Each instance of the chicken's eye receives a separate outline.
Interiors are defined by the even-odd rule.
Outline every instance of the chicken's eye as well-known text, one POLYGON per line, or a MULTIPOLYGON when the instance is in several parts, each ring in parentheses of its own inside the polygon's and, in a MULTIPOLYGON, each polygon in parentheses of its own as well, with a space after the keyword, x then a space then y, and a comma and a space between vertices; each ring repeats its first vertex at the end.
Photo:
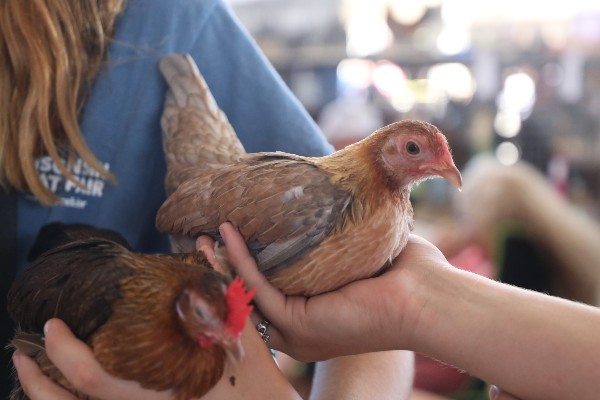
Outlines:
POLYGON ((406 143, 406 151, 411 155, 416 155, 420 153, 420 149, 417 143, 410 141, 406 143))
POLYGON ((206 319, 205 312, 200 308, 195 307, 194 310, 196 315, 199 319, 204 320, 206 319))

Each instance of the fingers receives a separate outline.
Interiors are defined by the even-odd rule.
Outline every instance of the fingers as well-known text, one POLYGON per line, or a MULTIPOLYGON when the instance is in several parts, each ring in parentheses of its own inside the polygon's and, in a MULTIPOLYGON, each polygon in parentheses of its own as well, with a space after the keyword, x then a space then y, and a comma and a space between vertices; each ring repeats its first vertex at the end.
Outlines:
POLYGON ((77 339, 63 321, 56 319, 51 319, 46 324, 44 328, 47 354, 52 362, 58 367, 69 382, 77 389, 91 396, 101 399, 113 399, 117 400, 124 399, 169 399, 169 393, 143 390, 137 382, 121 380, 110 375, 101 367, 91 350, 85 343, 77 339))
POLYGON ((259 272, 255 261, 249 253, 245 243, 242 237, 230 223, 225 223, 220 226, 220 232, 225 242, 228 256, 229 259, 237 273, 243 278, 248 286, 252 288, 256 288, 256 294, 254 299, 265 316, 269 318, 284 310, 285 306, 285 296, 277 289, 270 285, 266 278, 259 272))
POLYGON ((239 232, 235 229, 231 223, 227 222, 222 224, 219 228, 220 233, 226 245, 228 256, 231 262, 235 264, 236 271, 248 273, 250 276, 258 275, 262 277, 261 273, 254 274, 253 271, 258 269, 257 268, 253 258, 249 253, 243 238, 239 232))
POLYGON ((89 347, 74 336, 70 330, 61 320, 55 319, 50 319, 44 327, 46 348, 49 357, 52 361, 75 387, 96 395, 98 388, 104 384, 103 377, 105 373, 101 368, 95 359, 89 347))
POLYGON ((196 240, 196 250, 204 252, 204 253, 207 257, 207 258, 211 256, 214 257, 215 253, 214 252, 214 242, 210 237, 206 236, 199 236, 196 240))
MULTIPOLYGON (((268 347, 272 349, 280 350, 283 342, 282 336, 280 332, 274 324, 270 320, 266 318, 259 312, 253 311, 250 316, 249 324, 252 324, 253 328, 257 331, 259 331, 258 326, 259 323, 264 323, 265 320, 270 322, 269 323, 266 330, 263 335, 268 335, 269 339, 265 342, 268 347)), ((262 340, 265 341, 264 337, 261 336, 262 340)))
POLYGON ((213 268, 217 272, 224 274, 225 272, 223 268, 218 261, 216 256, 215 249, 215 242, 210 237, 206 236, 199 236, 196 241, 196 250, 204 253, 207 260, 213 268))
POLYGON ((13 364, 15 365, 22 388, 31 400, 75 400, 75 397, 52 381, 52 380, 42 373, 36 362, 19 351, 16 351, 13 355, 13 364))
POLYGON ((255 261, 249 253, 243 238, 237 230, 229 223, 225 223, 220 226, 220 232, 225 242, 229 260, 239 276, 243 278, 247 286, 251 288, 256 288, 256 292, 254 300, 264 317, 262 318, 253 313, 252 321, 255 325, 265 318, 271 322, 269 335, 273 332, 268 344, 273 345, 279 341, 279 334, 275 332, 275 327, 272 325, 277 325, 277 316, 285 316, 286 296, 270 284, 264 276, 259 272, 255 261))

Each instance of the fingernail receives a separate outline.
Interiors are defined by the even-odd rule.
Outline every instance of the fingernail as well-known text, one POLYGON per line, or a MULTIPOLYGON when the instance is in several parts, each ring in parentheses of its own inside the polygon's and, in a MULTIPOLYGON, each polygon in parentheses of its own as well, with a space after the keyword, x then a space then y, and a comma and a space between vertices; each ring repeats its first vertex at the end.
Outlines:
POLYGON ((51 320, 48 320, 44 325, 43 329, 44 331, 44 335, 47 335, 50 329, 51 320))
POLYGON ((219 227, 219 231, 222 237, 226 236, 224 235, 224 231, 223 226, 224 228, 225 223, 221 224, 219 227))
POLYGON ((19 351, 15 351, 12 356, 12 361, 15 367, 18 368, 22 358, 21 359, 21 354, 19 351))
POLYGON ((498 396, 499 396, 500 390, 497 386, 493 385, 491 385, 489 392, 489 396, 490 400, 497 400, 498 396))

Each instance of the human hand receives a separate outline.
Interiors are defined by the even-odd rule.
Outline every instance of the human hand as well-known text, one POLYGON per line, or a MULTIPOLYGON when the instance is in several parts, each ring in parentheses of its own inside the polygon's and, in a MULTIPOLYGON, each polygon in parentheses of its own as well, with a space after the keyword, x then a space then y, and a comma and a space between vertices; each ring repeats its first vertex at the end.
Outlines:
POLYGON ((258 271, 254 259, 250 256, 242 237, 231 224, 226 223, 219 228, 225 242, 229 259, 236 272, 243 277, 248 285, 257 289, 255 300, 260 312, 251 316, 255 324, 266 317, 271 323, 268 329, 270 346, 302 361, 323 360, 339 356, 386 350, 410 348, 411 334, 418 319, 420 306, 411 304, 411 294, 434 268, 448 264, 441 252, 430 243, 416 236, 411 236, 406 247, 390 269, 380 276, 351 283, 337 290, 308 298, 301 296, 286 296, 269 284, 265 277, 258 271))
MULTIPOLYGON (((83 342, 76 338, 66 324, 58 319, 50 319, 44 328, 46 350, 49 358, 60 371, 75 390, 97 399, 147 399, 151 400, 172 399, 171 391, 159 392, 142 388, 138 382, 119 379, 106 372, 97 361, 91 349, 83 342)), ((279 370, 266 346, 257 333, 252 323, 247 323, 241 338, 246 356, 238 363, 227 362, 221 379, 201 400, 209 400, 226 398, 232 400, 244 399, 248 396, 285 399, 298 399, 297 394, 279 370)), ((74 395, 54 382, 42 372, 36 362, 17 350, 12 357, 23 389, 30 399, 68 400, 77 399, 74 395)))
MULTIPOLYGON (((49 358, 61 371, 69 382, 79 391, 99 399, 148 399, 152 400, 171 399, 170 392, 158 392, 141 388, 137 382, 118 379, 105 372, 95 358, 90 348, 83 342, 77 339, 66 325, 60 319, 51 319, 44 326, 46 350, 49 358)), ((41 371, 37 364, 23 353, 16 351, 13 356, 13 362, 17 370, 19 379, 24 390, 30 399, 67 400, 76 399, 76 397, 55 383, 41 371)))
MULTIPOLYGON (((47 352, 50 359, 60 370, 75 389, 94 398, 115 400, 138 399, 160 400, 173 398, 170 391, 159 392, 142 388, 137 382, 123 380, 112 376, 102 369, 88 346, 74 336, 68 327, 59 319, 48 320, 45 329, 45 340, 47 352)), ((201 400, 209 400, 226 398, 233 400, 246 398, 248 394, 270 398, 297 399, 297 395, 280 372, 252 324, 248 324, 243 332, 242 339, 246 356, 239 364, 227 363, 222 378, 201 400)), ((42 372, 36 362, 17 350, 13 356, 13 362, 17 370, 19 379, 24 390, 31 400, 76 400, 74 395, 58 385, 42 372)))

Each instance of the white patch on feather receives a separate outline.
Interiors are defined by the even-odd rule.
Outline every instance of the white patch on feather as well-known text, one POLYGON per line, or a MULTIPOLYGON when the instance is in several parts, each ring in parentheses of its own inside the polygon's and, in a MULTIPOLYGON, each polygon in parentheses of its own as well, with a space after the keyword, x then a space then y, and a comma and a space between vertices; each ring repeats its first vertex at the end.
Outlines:
POLYGON ((304 187, 302 186, 297 186, 288 190, 282 194, 282 200, 284 203, 289 201, 293 199, 298 199, 302 197, 304 193, 304 187))

